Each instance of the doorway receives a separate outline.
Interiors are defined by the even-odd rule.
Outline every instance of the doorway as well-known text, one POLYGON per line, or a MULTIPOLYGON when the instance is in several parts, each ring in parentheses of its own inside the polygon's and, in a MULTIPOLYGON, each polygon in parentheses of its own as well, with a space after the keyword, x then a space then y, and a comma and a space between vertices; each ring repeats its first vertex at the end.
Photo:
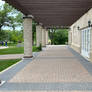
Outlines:
POLYGON ((91 43, 90 39, 91 41, 90 36, 90 32, 91 28, 85 28, 87 29, 83 29, 81 32, 81 54, 85 57, 90 58, 90 41, 91 43))

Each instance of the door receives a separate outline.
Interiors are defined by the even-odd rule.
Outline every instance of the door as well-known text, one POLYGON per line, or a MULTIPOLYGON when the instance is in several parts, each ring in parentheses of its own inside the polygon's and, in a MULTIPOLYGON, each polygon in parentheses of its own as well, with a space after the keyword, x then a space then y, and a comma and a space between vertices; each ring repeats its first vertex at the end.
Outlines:
POLYGON ((81 35, 81 54, 85 57, 90 58, 90 32, 91 28, 85 28, 87 29, 83 29, 81 35))

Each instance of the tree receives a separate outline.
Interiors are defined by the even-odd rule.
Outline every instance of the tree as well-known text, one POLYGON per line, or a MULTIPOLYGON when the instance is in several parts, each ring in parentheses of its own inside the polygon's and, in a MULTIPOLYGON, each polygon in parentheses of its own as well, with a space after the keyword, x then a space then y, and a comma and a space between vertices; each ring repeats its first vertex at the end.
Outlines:
MULTIPOLYGON (((17 30, 18 27, 21 27, 21 30, 23 30, 23 25, 22 27, 23 18, 22 20, 23 14, 22 13, 18 11, 14 8, 8 4, 6 3, 1 6, 0 7, 0 40, 4 40, 5 34, 7 38, 6 32, 2 29, 7 27, 10 28, 14 31, 17 30)), ((14 37, 13 36, 13 38, 14 38, 14 37)))
POLYGON ((49 36, 51 40, 51 44, 59 45, 62 44, 66 44, 67 41, 68 43, 68 31, 65 29, 56 29, 58 30, 55 29, 49 32, 49 36))
POLYGON ((0 33, 0 41, 3 41, 7 39, 8 37, 8 35, 6 31, 5 30, 1 30, 0 33))
POLYGON ((23 20, 23 14, 20 12, 14 9, 13 9, 11 13, 13 14, 11 15, 16 14, 15 16, 9 16, 9 26, 12 27, 13 31, 15 31, 17 27, 21 27, 21 30, 23 30, 23 24, 22 26, 23 20))
POLYGON ((52 40, 54 40, 54 44, 57 45, 62 44, 66 44, 67 41, 68 43, 68 31, 65 29, 60 29, 62 30, 57 30, 54 35, 54 39, 52 40))
POLYGON ((6 24, 7 26, 9 21, 8 16, 9 12, 11 12, 12 8, 13 7, 9 6, 6 2, 3 6, 4 7, 0 6, 0 40, 5 40, 6 36, 7 36, 5 31, 2 30, 2 28, 6 26, 6 24))
POLYGON ((51 40, 51 43, 53 46, 54 42, 54 36, 56 29, 50 29, 49 34, 49 36, 51 40))
POLYGON ((24 41, 23 36, 23 31, 22 30, 20 31, 7 31, 8 35, 8 38, 10 42, 15 42, 13 43, 22 42, 24 41))
POLYGON ((9 25, 9 16, 8 16, 11 11, 12 11, 12 7, 10 6, 6 3, 3 5, 3 9, 1 6, 0 9, 0 30, 1 32, 3 25, 4 27, 9 25))

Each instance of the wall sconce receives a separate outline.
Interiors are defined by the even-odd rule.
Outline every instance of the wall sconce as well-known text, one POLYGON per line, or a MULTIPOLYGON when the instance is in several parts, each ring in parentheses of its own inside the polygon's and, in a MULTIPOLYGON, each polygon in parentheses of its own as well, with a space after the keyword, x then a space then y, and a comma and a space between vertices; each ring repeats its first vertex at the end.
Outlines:
POLYGON ((88 23, 88 27, 91 27, 92 25, 91 26, 91 21, 89 19, 88 23))
POLYGON ((79 30, 80 28, 78 25, 77 29, 79 30))

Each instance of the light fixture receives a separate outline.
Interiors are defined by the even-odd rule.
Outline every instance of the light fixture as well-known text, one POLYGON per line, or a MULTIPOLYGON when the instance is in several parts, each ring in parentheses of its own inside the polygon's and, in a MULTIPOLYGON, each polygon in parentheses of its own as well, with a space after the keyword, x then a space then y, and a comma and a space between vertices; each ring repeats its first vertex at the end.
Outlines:
POLYGON ((79 30, 80 28, 78 25, 77 29, 79 30))
POLYGON ((91 27, 91 21, 89 19, 88 23, 88 27, 91 27))

